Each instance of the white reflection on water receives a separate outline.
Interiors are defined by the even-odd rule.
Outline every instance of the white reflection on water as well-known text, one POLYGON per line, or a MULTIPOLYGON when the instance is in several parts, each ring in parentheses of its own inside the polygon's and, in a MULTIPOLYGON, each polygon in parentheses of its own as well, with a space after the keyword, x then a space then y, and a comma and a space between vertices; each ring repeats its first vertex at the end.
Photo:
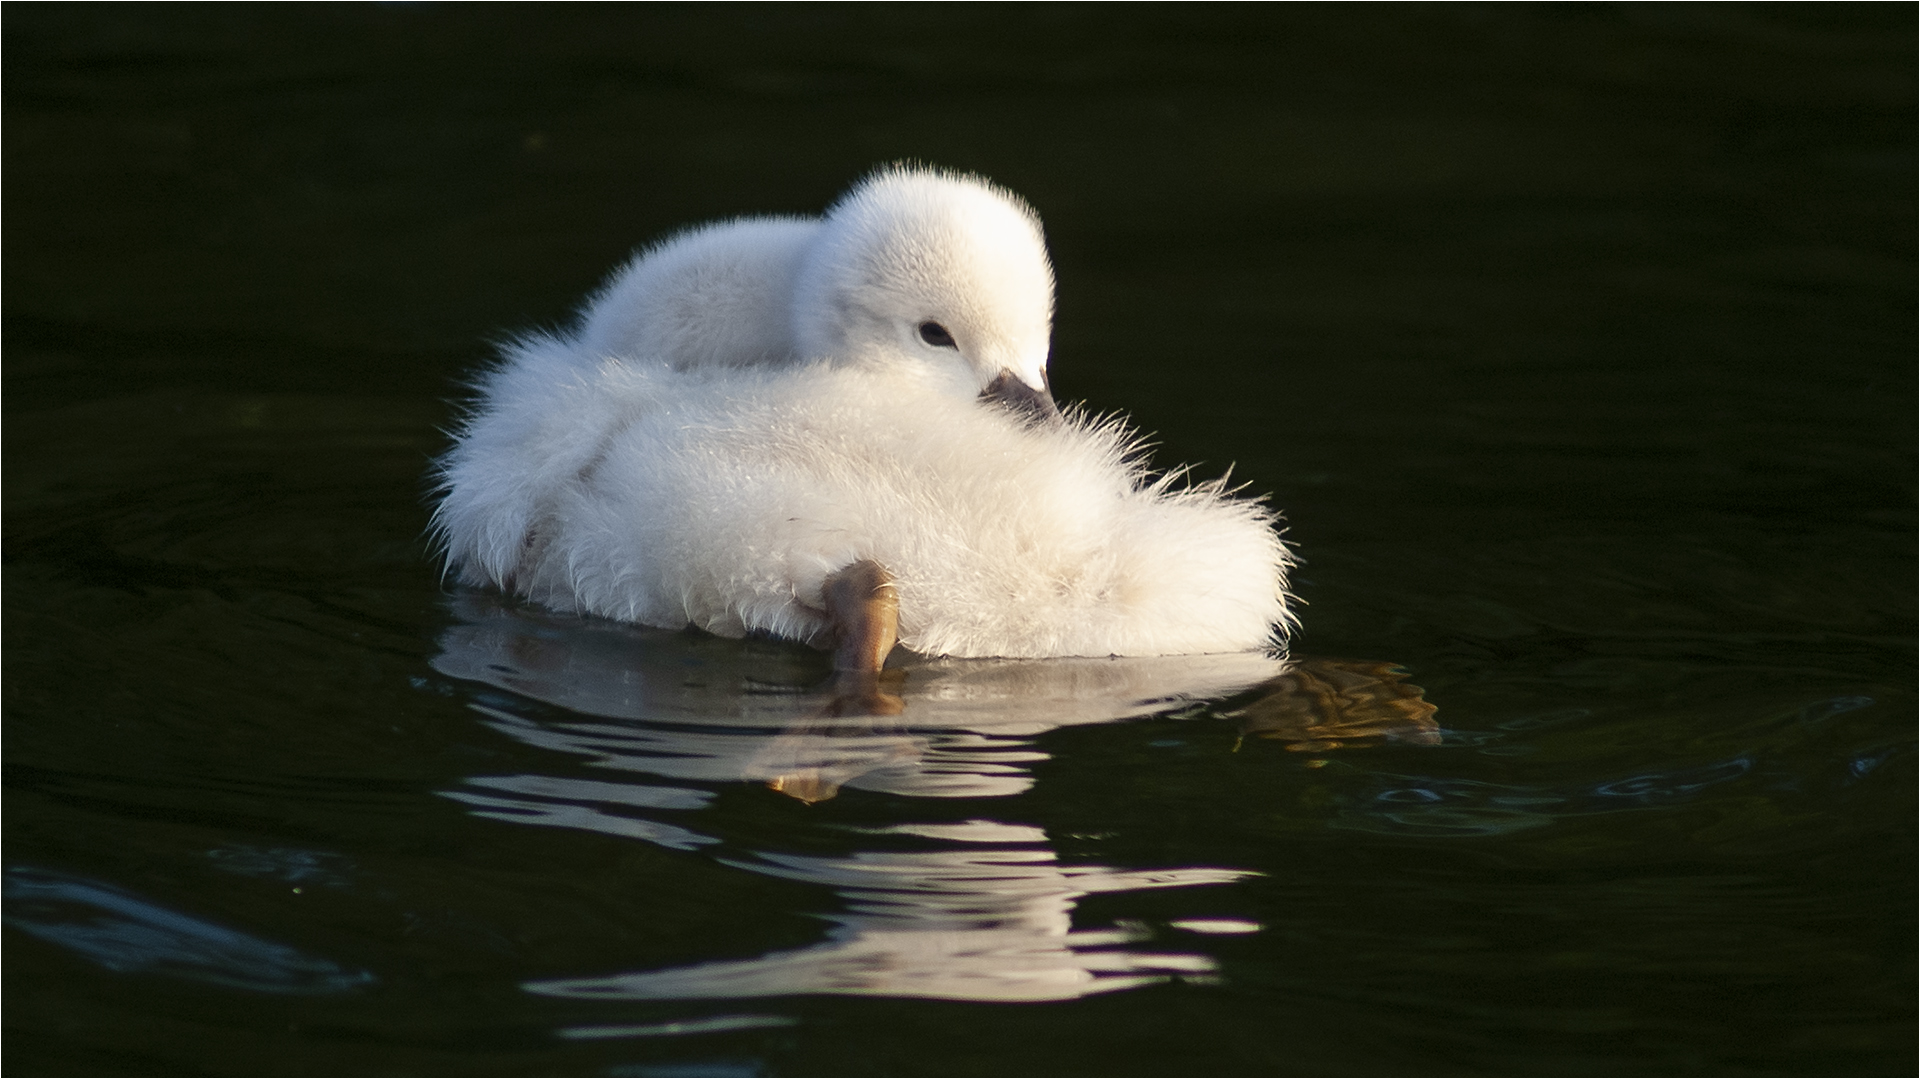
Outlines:
MULTIPOLYGON (((464 789, 444 792, 485 816, 529 824, 592 830, 691 851, 727 844, 713 815, 673 824, 656 818, 661 813, 699 813, 713 797, 706 784, 756 780, 816 801, 844 787, 927 798, 987 798, 1018 794, 1032 786, 1033 737, 1052 728, 1156 714, 1238 692, 1281 674, 1284 664, 1260 654, 1127 660, 917 661, 891 690, 906 703, 901 716, 833 717, 830 697, 803 689, 824 672, 792 649, 744 646, 515 610, 483 597, 468 597, 459 611, 469 622, 447 631, 435 669, 564 709, 560 714, 499 696, 474 705, 489 726, 524 743, 582 758, 590 767, 649 776, 647 783, 532 775, 470 777, 464 789)), ((1255 874, 1240 869, 1196 867, 1138 870, 1061 863, 1042 828, 975 819, 961 823, 901 821, 835 834, 836 846, 864 834, 877 849, 830 856, 757 849, 716 859, 745 871, 822 885, 842 901, 825 939, 812 947, 660 970, 529 982, 525 988, 541 995, 593 999, 739 998, 818 993, 1003 1001, 1060 1001, 1182 976, 1203 978, 1215 965, 1208 956, 1145 949, 1145 927, 1074 928, 1072 914, 1080 897, 1095 893, 1227 883, 1255 874)))
POLYGON ((757 958, 611 976, 535 981, 525 987, 541 995, 597 999, 723 998, 819 993, 993 1001, 1053 1001, 1161 981, 1172 973, 1203 974, 1215 966, 1205 955, 1146 952, 1132 947, 1147 935, 1133 929, 1073 930, 1071 913, 1078 898, 1091 893, 1231 882, 1252 874, 1238 870, 1198 868, 1128 872, 1093 866, 1061 866, 1052 850, 988 848, 962 851, 868 852, 837 858, 765 854, 729 863, 755 872, 827 885, 841 895, 849 910, 826 917, 834 926, 827 941, 808 948, 770 953, 757 958))

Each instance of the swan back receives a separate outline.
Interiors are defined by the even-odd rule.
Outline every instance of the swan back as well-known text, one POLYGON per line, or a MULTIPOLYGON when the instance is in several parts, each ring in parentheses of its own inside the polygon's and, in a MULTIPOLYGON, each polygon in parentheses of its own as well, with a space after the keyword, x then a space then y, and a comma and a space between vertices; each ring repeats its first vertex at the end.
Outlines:
POLYGON ((677 370, 706 366, 739 366, 786 361, 795 353, 789 311, 796 280, 807 248, 822 228, 818 219, 755 216, 688 229, 637 254, 587 303, 579 332, 579 346, 587 355, 659 362, 677 370))

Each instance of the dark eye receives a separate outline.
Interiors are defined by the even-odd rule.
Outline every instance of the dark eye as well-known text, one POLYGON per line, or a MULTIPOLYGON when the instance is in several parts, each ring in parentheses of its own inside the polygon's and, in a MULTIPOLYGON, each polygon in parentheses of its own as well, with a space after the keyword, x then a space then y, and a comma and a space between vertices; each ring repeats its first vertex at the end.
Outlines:
POLYGON ((932 346, 946 348, 957 348, 957 344, 951 334, 942 326, 936 322, 928 321, 922 323, 918 328, 919 335, 923 341, 932 346))

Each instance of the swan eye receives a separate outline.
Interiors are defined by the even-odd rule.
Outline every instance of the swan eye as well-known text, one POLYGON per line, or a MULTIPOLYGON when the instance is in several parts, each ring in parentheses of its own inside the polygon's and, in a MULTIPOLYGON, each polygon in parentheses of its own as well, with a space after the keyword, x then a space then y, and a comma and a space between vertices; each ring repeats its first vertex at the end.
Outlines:
POLYGON ((937 322, 928 321, 921 324, 917 329, 922 340, 931 346, 945 348, 957 348, 957 344, 951 334, 937 322))

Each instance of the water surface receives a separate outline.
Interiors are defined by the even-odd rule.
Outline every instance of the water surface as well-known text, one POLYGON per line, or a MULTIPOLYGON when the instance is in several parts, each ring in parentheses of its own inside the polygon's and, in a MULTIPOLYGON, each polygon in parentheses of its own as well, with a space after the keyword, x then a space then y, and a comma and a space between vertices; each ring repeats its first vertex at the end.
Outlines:
POLYGON ((1803 1074, 1913 1070, 1915 18, 1912 8, 1355 10, 553 9, 386 5, 355 8, 9 8, 4 42, 7 1069, 23 1073, 1112 1074, 1470 1073, 1803 1074), (490 337, 558 322, 625 253, 680 224, 745 212, 815 212, 872 164, 904 157, 981 171, 1028 197, 1045 218, 1060 280, 1055 388, 1154 431, 1162 464, 1194 461, 1273 495, 1305 560, 1298 671, 1262 660, 907 665, 898 721, 846 723, 821 698, 825 659, 803 648, 576 621, 444 586, 424 540, 426 466, 490 337))

